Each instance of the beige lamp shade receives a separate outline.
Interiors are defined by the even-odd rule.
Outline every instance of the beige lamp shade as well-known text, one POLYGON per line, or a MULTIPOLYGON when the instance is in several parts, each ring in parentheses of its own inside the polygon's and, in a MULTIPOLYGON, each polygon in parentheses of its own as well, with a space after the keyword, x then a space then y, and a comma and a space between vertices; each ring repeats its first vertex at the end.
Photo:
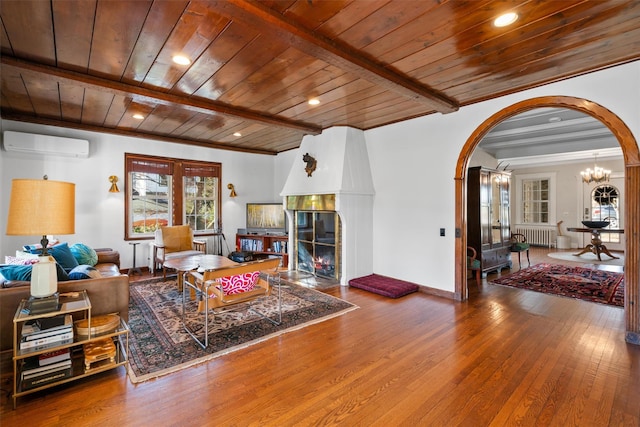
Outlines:
POLYGON ((30 286, 32 298, 42 298, 57 294, 57 278, 55 260, 47 254, 47 234, 75 234, 75 184, 57 181, 50 181, 46 179, 42 180, 17 179, 12 181, 12 186, 6 232, 7 235, 38 235, 42 236, 41 244, 43 249, 38 263, 33 265, 32 269, 30 286))
POLYGON ((61 234, 75 234, 75 184, 66 182, 45 180, 13 179, 12 185, 6 232, 7 235, 32 235, 37 236, 61 234))

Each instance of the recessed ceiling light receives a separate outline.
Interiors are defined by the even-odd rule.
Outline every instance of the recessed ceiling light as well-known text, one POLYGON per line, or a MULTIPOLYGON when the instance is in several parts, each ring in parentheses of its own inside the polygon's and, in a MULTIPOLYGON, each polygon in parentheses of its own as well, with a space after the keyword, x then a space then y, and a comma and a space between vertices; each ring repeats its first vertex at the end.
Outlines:
POLYGON ((547 120, 551 123, 556 123, 562 121, 562 119, 561 118, 557 116, 552 116, 554 117, 551 117, 547 120))
POLYGON ((145 117, 144 115, 137 113, 132 116, 135 119, 139 120, 143 120, 145 117))
POLYGON ((316 98, 312 98, 308 100, 308 104, 311 105, 318 105, 320 104, 320 100, 316 98))
POLYGON ((239 132, 235 132, 234 134, 233 132, 233 136, 237 137, 241 137, 243 135, 239 132))
POLYGON ((514 12, 508 12, 497 17, 494 21, 494 25, 497 27, 504 27, 513 24, 518 18, 518 14, 514 12))
POLYGON ((191 61, 188 57, 181 55, 174 55, 172 59, 174 63, 181 65, 188 65, 192 62, 191 61))

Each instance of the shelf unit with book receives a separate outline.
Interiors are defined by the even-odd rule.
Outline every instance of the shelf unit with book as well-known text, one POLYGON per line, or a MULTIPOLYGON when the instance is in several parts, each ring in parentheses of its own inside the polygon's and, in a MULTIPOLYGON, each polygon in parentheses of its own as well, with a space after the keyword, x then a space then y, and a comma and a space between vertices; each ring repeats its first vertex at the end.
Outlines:
POLYGON ((265 233, 263 234, 236 234, 236 250, 246 252, 250 252, 259 256, 277 255, 282 257, 282 266, 288 266, 288 236, 284 234, 271 234, 265 233))
POLYGON ((29 314, 29 299, 21 300, 13 320, 13 371, 14 375, 13 394, 13 406, 15 410, 19 397, 125 365, 128 361, 129 328, 125 321, 120 319, 114 330, 99 334, 91 333, 91 304, 86 290, 65 296, 60 294, 58 309, 46 313, 29 314), (97 346, 113 349, 113 353, 98 356, 92 355, 90 360, 84 353, 84 349, 97 346), (79 335, 74 325, 74 320, 87 326, 87 335, 79 335), (34 341, 39 343, 32 345, 34 341))

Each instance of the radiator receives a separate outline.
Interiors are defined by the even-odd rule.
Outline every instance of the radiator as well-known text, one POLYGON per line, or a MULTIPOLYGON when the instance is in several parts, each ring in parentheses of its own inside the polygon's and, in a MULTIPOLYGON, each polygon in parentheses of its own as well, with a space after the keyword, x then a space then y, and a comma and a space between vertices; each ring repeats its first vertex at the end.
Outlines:
POLYGON ((555 229, 547 228, 520 227, 516 227, 514 233, 523 234, 526 238, 527 242, 534 246, 546 246, 550 248, 555 244, 555 229))

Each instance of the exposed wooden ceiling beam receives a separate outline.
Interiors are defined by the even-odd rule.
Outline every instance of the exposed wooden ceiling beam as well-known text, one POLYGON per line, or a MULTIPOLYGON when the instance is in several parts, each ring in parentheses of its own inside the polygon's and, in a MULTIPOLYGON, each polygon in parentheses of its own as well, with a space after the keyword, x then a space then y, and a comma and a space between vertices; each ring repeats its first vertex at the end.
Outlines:
POLYGON ((230 19, 240 21, 259 29, 260 33, 265 33, 286 41, 290 45, 306 53, 405 97, 428 106, 441 113, 450 113, 458 110, 459 104, 443 94, 404 75, 391 71, 375 61, 357 54, 355 50, 346 45, 316 33, 283 16, 272 9, 253 0, 220 0, 212 2, 216 4, 216 12, 221 14, 230 19))
POLYGON ((0 59, 0 63, 4 66, 17 68, 22 72, 32 73, 39 76, 45 75, 54 77, 58 80, 73 83, 80 83, 89 88, 120 96, 131 97, 142 102, 150 102, 155 104, 174 105, 179 105, 191 110, 209 114, 213 113, 230 116, 244 120, 296 130, 306 133, 316 135, 322 133, 322 128, 310 124, 276 117, 230 106, 226 104, 167 93, 89 75, 23 60, 3 55, 0 59))
POLYGON ((94 125, 90 125, 76 122, 64 121, 27 115, 11 113, 2 111, 2 118, 8 120, 19 121, 44 125, 76 129, 101 133, 106 133, 137 138, 152 139, 150 140, 169 142, 202 147, 257 154, 272 155, 276 155, 277 153, 269 150, 245 148, 218 142, 206 142, 174 137, 169 137, 137 131, 115 128, 110 128, 94 125))

